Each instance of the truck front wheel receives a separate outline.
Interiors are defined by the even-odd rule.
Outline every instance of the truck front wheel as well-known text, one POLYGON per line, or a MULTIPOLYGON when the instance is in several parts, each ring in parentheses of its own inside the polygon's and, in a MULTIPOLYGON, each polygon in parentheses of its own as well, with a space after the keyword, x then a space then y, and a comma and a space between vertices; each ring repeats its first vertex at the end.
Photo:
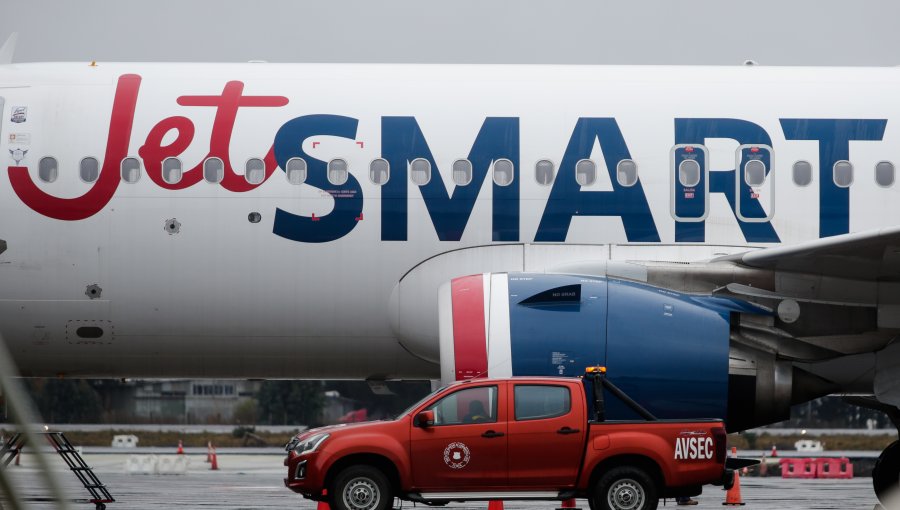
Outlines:
POLYGON ((595 487, 591 503, 594 510, 656 510, 658 503, 658 489, 652 477, 640 468, 629 466, 619 466, 602 475, 595 487))
POLYGON ((386 476, 377 468, 365 465, 347 467, 336 476, 331 492, 331 505, 334 510, 385 510, 391 508, 393 497, 391 486, 386 476))

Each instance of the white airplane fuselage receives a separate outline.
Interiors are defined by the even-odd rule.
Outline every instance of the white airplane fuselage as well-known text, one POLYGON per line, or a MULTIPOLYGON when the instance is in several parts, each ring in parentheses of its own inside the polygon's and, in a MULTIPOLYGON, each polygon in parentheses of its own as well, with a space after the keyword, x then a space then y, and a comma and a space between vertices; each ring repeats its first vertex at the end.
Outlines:
POLYGON ((437 284, 457 276, 488 271, 548 270, 564 262, 594 259, 688 262, 775 245, 789 245, 844 233, 895 226, 900 215, 897 185, 881 186, 874 180, 877 163, 900 160, 898 69, 385 65, 177 64, 14 64, 0 67, 0 154, 6 159, 0 182, 0 236, 8 245, 0 257, 0 331, 25 375, 168 377, 438 378, 437 284), (771 151, 765 183, 754 190, 734 178, 744 150, 771 151), (696 187, 678 183, 678 160, 705 153, 709 172, 696 187), (309 170, 305 184, 291 184, 283 169, 290 158, 303 158, 309 170), (344 185, 327 183, 328 161, 346 160, 350 177, 344 185), (432 162, 430 182, 422 186, 411 180, 411 163, 419 157, 432 162), (263 183, 247 184, 244 164, 253 157, 267 162, 263 183), (178 158, 184 171, 179 183, 165 183, 160 172, 165 158, 178 158), (584 158, 596 164, 596 182, 581 186, 575 180, 577 162, 584 158), (618 182, 617 164, 624 159, 636 162, 638 182, 628 187, 618 182), (468 158, 472 164, 472 183, 457 186, 452 170, 454 161, 468 158), (385 184, 372 183, 369 164, 379 157, 390 162, 390 177, 385 184), (852 184, 845 188, 833 182, 834 165, 844 159, 853 164, 852 184), (203 163, 212 156, 225 164, 223 182, 205 181, 203 163), (81 178, 80 163, 87 156, 99 160, 99 179, 88 183, 81 178), (500 159, 512 162, 513 178, 508 186, 491 181, 500 159), (59 171, 53 183, 40 180, 40 160, 55 157, 59 171), (122 180, 122 159, 137 158, 140 176, 134 183, 122 180), (554 181, 538 183, 534 166, 541 160, 553 162, 554 181), (796 161, 811 164, 811 184, 794 183, 796 161), (726 200, 725 188, 744 196, 744 210, 726 200), (99 328, 100 337, 84 338, 78 328, 99 328), (406 278, 419 288, 406 294, 398 284, 406 278))

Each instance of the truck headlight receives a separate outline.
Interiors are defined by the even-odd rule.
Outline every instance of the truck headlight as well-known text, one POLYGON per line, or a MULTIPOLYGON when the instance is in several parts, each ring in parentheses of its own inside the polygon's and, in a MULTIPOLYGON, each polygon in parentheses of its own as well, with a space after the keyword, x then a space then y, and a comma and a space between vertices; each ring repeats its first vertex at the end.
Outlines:
POLYGON ((313 435, 298 443, 294 446, 293 451, 298 455, 314 451, 330 436, 327 432, 313 435))

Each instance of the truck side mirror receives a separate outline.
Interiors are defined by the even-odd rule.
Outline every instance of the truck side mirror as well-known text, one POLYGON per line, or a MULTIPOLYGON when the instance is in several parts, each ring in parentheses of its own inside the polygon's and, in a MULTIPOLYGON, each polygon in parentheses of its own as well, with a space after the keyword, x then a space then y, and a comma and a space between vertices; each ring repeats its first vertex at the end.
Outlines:
POLYGON ((414 422, 414 426, 422 428, 425 428, 433 426, 435 422, 435 416, 433 410, 428 410, 418 413, 415 417, 414 422))

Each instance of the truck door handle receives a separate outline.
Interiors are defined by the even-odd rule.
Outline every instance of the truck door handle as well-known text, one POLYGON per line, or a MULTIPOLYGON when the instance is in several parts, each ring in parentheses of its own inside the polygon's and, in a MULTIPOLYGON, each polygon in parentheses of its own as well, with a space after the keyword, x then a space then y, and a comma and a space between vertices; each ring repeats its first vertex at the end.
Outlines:
POLYGON ((496 432, 493 430, 488 430, 482 434, 482 437, 488 438, 492 438, 504 436, 504 433, 500 432, 496 432))
POLYGON ((559 434, 565 435, 578 433, 581 431, 578 429, 574 429, 567 426, 561 428, 556 432, 559 434))

